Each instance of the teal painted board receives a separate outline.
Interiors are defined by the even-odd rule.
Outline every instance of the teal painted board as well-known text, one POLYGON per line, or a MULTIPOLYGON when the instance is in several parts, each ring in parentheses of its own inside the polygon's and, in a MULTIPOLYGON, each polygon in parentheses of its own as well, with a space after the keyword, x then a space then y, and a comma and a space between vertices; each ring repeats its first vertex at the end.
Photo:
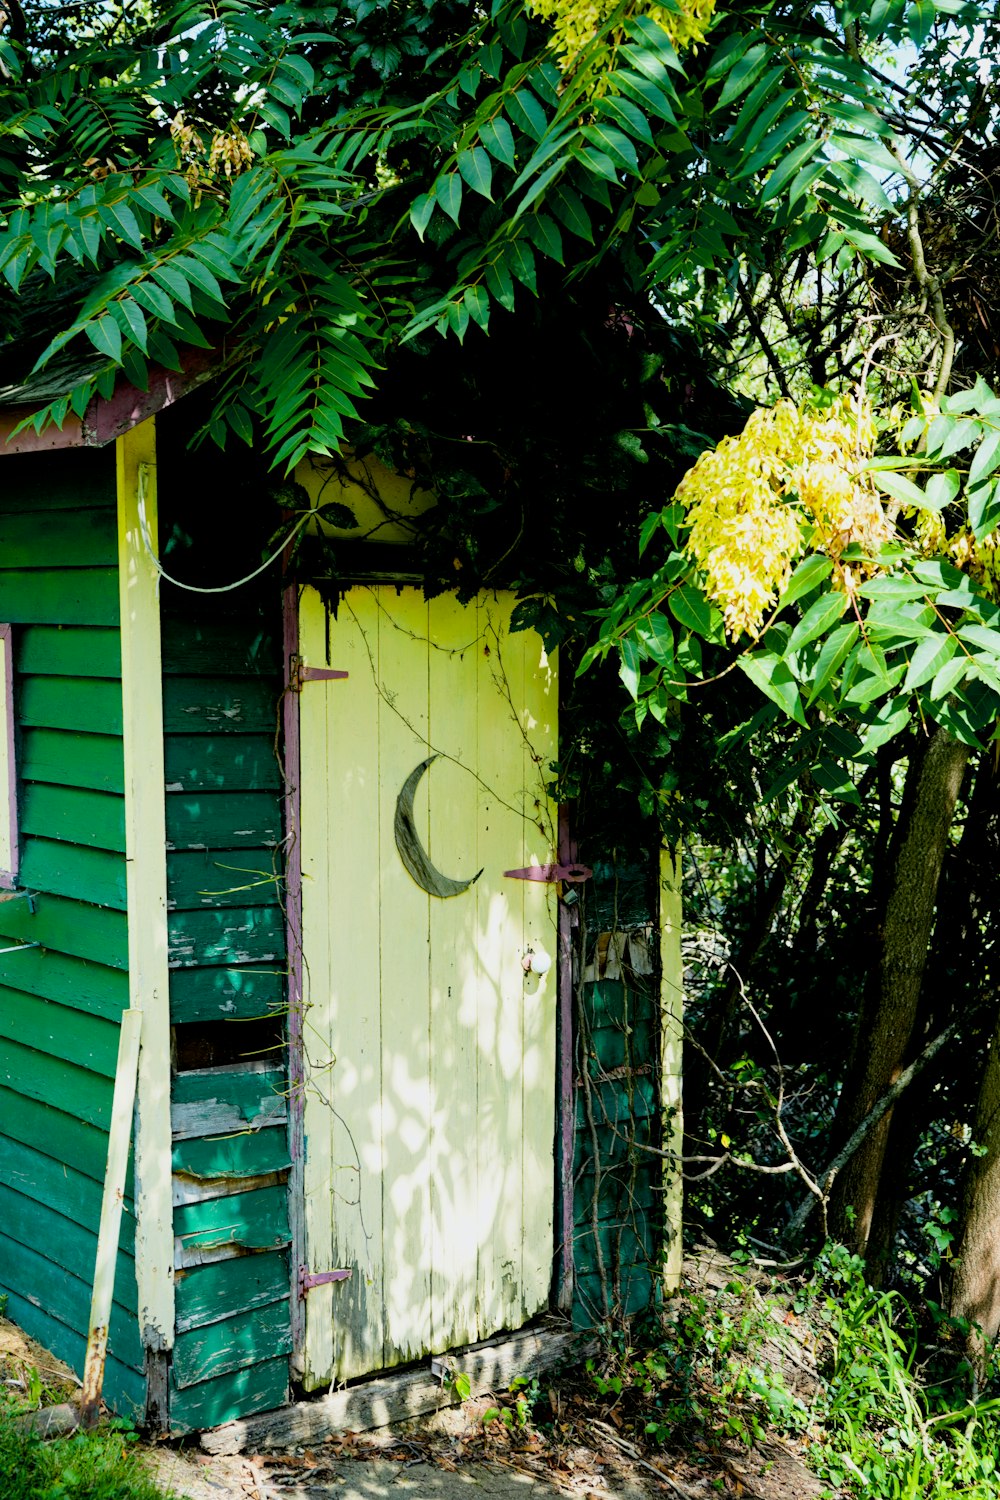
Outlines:
MULTIPOLYGON (((77 1113, 65 1113, 67 1103, 76 1111, 76 1099, 65 1092, 57 1093, 55 1103, 42 1101, 0 1086, 0 1133, 11 1141, 36 1148, 54 1161, 57 1169, 62 1170, 63 1164, 103 1186, 108 1145, 105 1131, 82 1120, 77 1113)), ((130 1158, 126 1183, 126 1197, 131 1201, 133 1194, 132 1162, 130 1158)), ((23 1080, 18 1078, 18 1088, 23 1087, 23 1080)))
POLYGON ((285 926, 283 913, 276 906, 246 908, 175 912, 168 917, 169 963, 175 967, 226 964, 269 963, 281 960, 285 953, 285 926))
POLYGON ((126 865, 122 855, 104 850, 49 839, 27 836, 22 840, 19 883, 29 889, 96 903, 122 911, 126 910, 126 865))
POLYGON ((280 772, 274 749, 274 731, 268 734, 236 734, 225 736, 171 734, 165 740, 165 772, 168 791, 200 792, 211 791, 278 790, 281 784, 280 772))
POLYGON ((249 1019, 282 1013, 287 1010, 286 975, 279 970, 222 966, 175 970, 170 973, 171 1019, 178 1024, 194 1023, 224 1019, 249 1019))
MULTIPOLYGON (((101 1184, 71 1167, 19 1141, 11 1139, 0 1132, 0 1183, 76 1224, 94 1227, 99 1224, 103 1193, 101 1184)), ((133 1200, 129 1196, 124 1203, 119 1239, 119 1250, 134 1257, 135 1218, 133 1200)))
POLYGON ((174 617, 164 621, 162 658, 164 674, 186 676, 201 674, 217 677, 222 669, 230 676, 270 676, 280 680, 282 673, 281 642, 277 635, 261 627, 255 628, 244 619, 213 619, 191 620, 174 617))
POLYGON ((652 1021, 643 1019, 632 1019, 626 1023, 595 1028, 591 1032, 592 1051, 595 1055, 591 1058, 591 1076, 647 1062, 654 1054, 656 1029, 652 1021))
POLYGON ((115 567, 117 563, 117 536, 115 515, 107 509, 80 509, 41 519, 32 508, 20 513, 0 512, 0 563, 4 570, 36 569, 40 567, 73 569, 97 566, 115 567))
POLYGON ((0 1087, 62 1110, 72 1109, 75 1116, 86 1124, 95 1125, 106 1132, 110 1121, 112 1086, 109 1080, 44 1053, 23 1047, 11 1040, 0 1042, 0 1087))
POLYGON ((121 678, 120 630, 114 628, 76 627, 37 625, 21 626, 14 636, 15 669, 21 674, 61 675, 73 677, 121 678))
POLYGON ((166 828, 168 849, 238 849, 257 848, 278 843, 282 835, 282 815, 280 802, 273 793, 241 792, 170 793, 166 799, 166 828))
MULTIPOLYGON (((629 1091, 617 1079, 592 1084, 593 1109, 599 1130, 606 1124, 613 1127, 628 1126, 635 1118, 648 1118, 657 1113, 655 1085, 651 1076, 640 1076, 631 1078, 629 1091)), ((582 1090, 578 1088, 576 1119, 577 1129, 583 1129, 587 1122, 582 1090)))
MULTIPOLYGON (((88 1330, 96 1241, 88 1262, 81 1262, 74 1272, 64 1265, 67 1255, 61 1254, 58 1260, 50 1259, 16 1240, 5 1222, 0 1234, 0 1265, 2 1269, 2 1283, 11 1291, 29 1300, 37 1297, 50 1315, 85 1337, 88 1330)), ((134 1291, 135 1279, 127 1258, 119 1256, 116 1278, 115 1296, 109 1321, 109 1339, 117 1359, 129 1368, 140 1370, 143 1366, 143 1353, 135 1309, 126 1309, 118 1299, 123 1285, 127 1289, 130 1279, 134 1291)))
MULTIPOLYGON (((28 1334, 82 1375, 86 1346, 86 1338, 49 1315, 38 1300, 11 1293, 6 1314, 28 1334)), ((106 1362, 103 1398, 111 1409, 122 1417, 141 1421, 145 1408, 145 1379, 139 1372, 129 1369, 110 1354, 106 1362)))
POLYGON ((222 1320, 178 1334, 174 1347, 172 1361, 172 1379, 178 1389, 264 1362, 275 1355, 291 1353, 292 1347, 288 1291, 286 1286, 283 1299, 248 1310, 222 1320))
MULTIPOLYGON (((172 1100, 175 1105, 201 1105, 217 1100, 230 1105, 249 1125, 261 1112, 260 1101, 283 1097, 285 1088, 285 1072, 282 1066, 261 1067, 235 1066, 193 1070, 176 1074, 173 1081, 172 1100)), ((213 1133, 205 1130, 204 1135, 213 1133)))
MULTIPOLYGON (((3 483, 0 487, 0 512, 36 514, 50 510, 78 510, 100 508, 114 512, 116 503, 116 467, 114 446, 97 450, 82 448, 50 451, 41 457, 37 454, 12 455, 4 459, 3 483), (44 466, 44 483, 40 482, 40 465, 44 466)), ((40 524, 58 524, 57 518, 40 517, 40 524)))
MULTIPOLYGON (((50 1267, 48 1275, 52 1276, 52 1267, 58 1267, 70 1275, 78 1277, 88 1289, 82 1323, 75 1323, 54 1299, 49 1305, 52 1313, 86 1332, 89 1312, 89 1290, 92 1285, 96 1261, 97 1231, 100 1209, 92 1227, 85 1228, 47 1205, 0 1182, 0 1234, 45 1261, 50 1267)), ((114 1300, 124 1313, 135 1315, 138 1306, 133 1244, 119 1249, 115 1281, 114 1300)), ((14 1256, 8 1245, 8 1255, 14 1256)))
POLYGON ((175 1274, 176 1328, 181 1333, 287 1298, 290 1288, 288 1257, 285 1252, 247 1254, 201 1266, 178 1270, 175 1274))
POLYGON ((120 1027, 114 1022, 59 1003, 7 988, 0 988, 0 1038, 63 1060, 71 1059, 74 1065, 113 1080, 116 1069, 120 1027))
POLYGON ((35 726, 120 736, 122 732, 122 693, 120 681, 105 679, 79 679, 63 676, 28 676, 19 683, 18 706, 18 721, 21 726, 35 726))
POLYGON ((124 913, 44 893, 35 898, 33 913, 25 899, 0 903, 0 936, 19 942, 38 942, 42 947, 127 970, 127 925, 124 913))
POLYGON ((114 567, 92 568, 77 569, 38 569, 0 573, 0 619, 13 624, 72 624, 110 626, 119 624, 118 570, 114 567))
POLYGON ((180 1140, 175 1142, 172 1149, 172 1170, 177 1175, 204 1183, 221 1182, 281 1171, 290 1167, 290 1156, 284 1132, 270 1129, 261 1131, 249 1130, 212 1137, 180 1140))
POLYGON ((166 733, 194 734, 275 733, 277 727, 281 686, 261 678, 230 679, 226 677, 164 677, 164 728, 166 733))
POLYGON ((186 1388, 173 1387, 170 1394, 169 1415, 171 1433, 177 1435, 210 1427, 258 1412, 273 1410, 285 1404, 289 1395, 289 1373, 287 1357, 280 1357, 186 1388))
POLYGON ((116 1021, 129 1003, 128 976, 120 970, 40 949, 31 949, 0 955, 0 984, 62 1003, 116 1021))
POLYGON ((120 737, 95 733, 28 727, 22 731, 18 763, 22 781, 40 781, 64 786, 88 788, 108 793, 122 793, 124 789, 124 768, 123 745, 120 737))
POLYGON ((174 1210, 174 1232, 186 1249, 214 1249, 225 1246, 234 1246, 249 1250, 275 1250, 287 1245, 289 1238, 287 1186, 281 1185, 184 1205, 174 1210))
POLYGON ((123 797, 113 794, 33 782, 23 787, 20 827, 23 832, 123 853, 125 849, 125 818, 123 797))
POLYGON ((282 876, 274 870, 277 863, 280 872, 280 859, 272 852, 171 851, 167 861, 168 908, 172 910, 189 910, 274 904, 282 876))

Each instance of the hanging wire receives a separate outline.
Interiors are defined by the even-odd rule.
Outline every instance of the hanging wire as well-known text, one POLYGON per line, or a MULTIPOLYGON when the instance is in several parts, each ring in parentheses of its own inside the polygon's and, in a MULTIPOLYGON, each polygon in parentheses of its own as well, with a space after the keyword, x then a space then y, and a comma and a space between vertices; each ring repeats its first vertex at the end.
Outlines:
POLYGON ((140 463, 138 478, 138 513, 142 543, 149 560, 160 577, 175 586, 184 590, 201 594, 215 594, 232 591, 254 580, 279 558, 304 525, 317 513, 312 510, 306 511, 274 552, 253 572, 231 583, 215 586, 198 586, 178 580, 166 571, 153 548, 146 516, 146 499, 148 490, 150 465, 140 463))

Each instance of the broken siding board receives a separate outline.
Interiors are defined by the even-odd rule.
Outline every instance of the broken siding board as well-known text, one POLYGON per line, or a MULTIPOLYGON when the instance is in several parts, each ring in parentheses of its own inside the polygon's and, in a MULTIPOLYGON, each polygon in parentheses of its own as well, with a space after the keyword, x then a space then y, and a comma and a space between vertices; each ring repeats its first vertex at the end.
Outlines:
POLYGON ((286 1123, 287 1115, 285 1101, 281 1096, 270 1095, 240 1107, 225 1099, 216 1098, 180 1104, 174 1103, 171 1110, 172 1135, 175 1140, 200 1137, 227 1131, 241 1131, 249 1124, 255 1129, 280 1127, 286 1123))
POLYGON ((168 791, 203 792, 207 791, 276 790, 280 788, 280 772, 274 749, 274 732, 267 734, 247 734, 213 737, 179 734, 169 736, 165 745, 166 782, 168 791))
POLYGON ((266 679, 250 678, 233 681, 228 678, 188 677, 165 677, 163 685, 164 717, 165 732, 186 734, 249 733, 275 733, 278 708, 278 695, 274 683, 266 679))
POLYGON ((0 987, 0 1035, 25 1047, 63 1059, 72 1058, 75 1065, 110 1079, 115 1077, 118 1046, 119 1028, 112 1020, 88 1015, 84 1011, 15 990, 0 987))
POLYGON ((286 1252, 255 1253, 178 1271, 176 1275, 177 1330, 179 1334, 288 1298, 289 1289, 289 1269, 286 1252))
POLYGON ((51 624, 113 626, 118 624, 119 614, 117 568, 107 567, 78 569, 38 569, 3 573, 0 577, 0 619, 13 624, 51 624))
POLYGON ((172 1020, 176 1025, 223 1019, 246 1019, 281 1013, 287 1009, 286 976, 282 971, 228 966, 210 966, 202 968, 174 969, 171 975, 172 1020))
POLYGON ((60 675, 78 678, 119 678, 121 673, 120 631, 113 628, 26 625, 18 631, 15 646, 15 665, 19 673, 29 675, 60 675))
POLYGON ((191 1139, 175 1142, 172 1154, 173 1172, 195 1181, 208 1182, 229 1179, 238 1179, 287 1169, 290 1165, 288 1144, 283 1134, 276 1130, 254 1131, 246 1130, 241 1133, 211 1138, 191 1139))
POLYGON ((106 1132, 110 1121, 112 1087, 110 1081, 86 1070, 7 1040, 0 1052, 0 1086, 63 1110, 71 1100, 74 1114, 85 1123, 94 1125, 106 1132))
POLYGON ((172 1387, 170 1402, 170 1430, 177 1434, 211 1427, 238 1417, 275 1409, 285 1404, 289 1392, 287 1355, 185 1388, 172 1387))
POLYGON ((206 851, 171 851, 167 863, 168 887, 168 905, 174 910, 197 910, 206 908, 275 905, 281 875, 275 871, 275 857, 272 851, 206 851))
POLYGON ((282 668, 280 639, 262 627, 249 632, 244 621, 227 619, 193 621, 175 617, 167 622, 163 653, 164 674, 190 677, 200 673, 217 678, 222 663, 230 676, 270 676, 280 679, 282 668))
POLYGON ((119 737, 94 733, 79 733, 66 730, 39 728, 26 728, 22 731, 19 764, 22 781, 48 782, 64 786, 89 788, 101 792, 122 793, 124 788, 124 765, 122 741, 119 737))
POLYGON ((126 907, 126 872, 124 862, 118 855, 102 849, 90 848, 51 839, 28 837, 22 841, 19 880, 23 887, 81 900, 124 911, 126 907))
MULTIPOLYGON (((76 1370, 83 1369, 87 1338, 49 1315, 37 1299, 27 1297, 12 1291, 8 1296, 7 1315, 26 1333, 37 1340, 52 1353, 76 1370)), ((145 1381, 142 1375, 122 1364, 109 1354, 105 1369, 104 1398, 120 1414, 141 1417, 145 1403, 145 1381)))
POLYGON ((25 676, 20 683, 18 706, 18 721, 23 726, 35 726, 101 734, 122 735, 122 698, 120 682, 108 679, 91 679, 86 681, 64 676, 25 676))
POLYGON ((23 789, 20 825, 23 832, 41 835, 71 843, 125 853, 125 823, 123 798, 117 795, 35 782, 26 784, 23 789))
POLYGON ((15 942, 38 942, 42 947, 81 958, 94 960, 119 969, 127 969, 126 914, 43 892, 35 897, 35 912, 31 912, 27 900, 16 900, 0 903, 0 936, 15 942))
POLYGON ((174 1236, 188 1251, 234 1246, 250 1250, 276 1250, 287 1244, 289 1239, 287 1188, 283 1185, 177 1207, 174 1213, 174 1236))
POLYGON ((174 912, 169 919, 169 960, 172 967, 205 965, 273 962, 282 960, 285 950, 285 933, 282 911, 276 907, 253 907, 206 911, 174 912))
MULTIPOLYGON (((92 1126, 75 1114, 64 1113, 68 1095, 57 1093, 55 1103, 36 1099, 0 1086, 0 1134, 21 1145, 35 1147, 55 1162, 59 1171, 64 1165, 103 1185, 107 1153, 107 1136, 101 1128, 92 1126)), ((126 1195, 131 1200, 133 1192, 131 1164, 126 1184, 126 1195)))
MULTIPOLYGON (((10 1139, 0 1132, 0 1183, 76 1224, 97 1224, 100 1218, 102 1189, 97 1181, 61 1161, 57 1161, 23 1142, 10 1139)), ((119 1237, 120 1249, 132 1254, 134 1246, 134 1206, 128 1196, 123 1202, 124 1210, 119 1237)))
POLYGON ((122 971, 38 948, 0 956, 0 984, 115 1020, 128 1005, 128 978, 122 971))
POLYGON ((166 798, 167 849, 244 849, 272 845, 280 841, 282 830, 281 804, 276 795, 263 792, 243 791, 239 792, 171 793, 166 798))
MULTIPOLYGON (((230 1318, 210 1323, 178 1335, 173 1351, 172 1374, 175 1385, 182 1388, 262 1362, 275 1355, 291 1353, 292 1345, 287 1285, 282 1299, 235 1314, 230 1318)), ((214 1270, 218 1267, 205 1267, 201 1270, 214 1270)))
POLYGON ((30 509, 23 512, 0 514, 0 555, 5 570, 37 569, 41 560, 46 568, 111 567, 117 562, 114 516, 106 509, 90 510, 86 509, 74 510, 59 519, 59 523, 46 526, 44 551, 39 548, 39 518, 30 509))

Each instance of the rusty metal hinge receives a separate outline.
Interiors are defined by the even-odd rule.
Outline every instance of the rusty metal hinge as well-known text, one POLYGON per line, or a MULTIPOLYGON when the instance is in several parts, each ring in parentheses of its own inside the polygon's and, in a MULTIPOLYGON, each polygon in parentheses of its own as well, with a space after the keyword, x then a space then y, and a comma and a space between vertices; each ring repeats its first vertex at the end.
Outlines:
POLYGON ((351 1269, 336 1269, 324 1272, 310 1273, 306 1264, 300 1264, 298 1268, 297 1288, 299 1298, 303 1300, 308 1292, 317 1286, 350 1279, 353 1273, 351 1269))
POLYGON ((347 679, 349 675, 348 671, 325 668, 319 668, 306 665, 298 655, 292 657, 290 662, 289 685, 292 691, 300 693, 306 682, 347 679))
POLYGON ((594 870, 579 863, 560 864, 554 863, 504 871, 506 878, 548 883, 561 881, 569 883, 581 883, 591 878, 594 870))

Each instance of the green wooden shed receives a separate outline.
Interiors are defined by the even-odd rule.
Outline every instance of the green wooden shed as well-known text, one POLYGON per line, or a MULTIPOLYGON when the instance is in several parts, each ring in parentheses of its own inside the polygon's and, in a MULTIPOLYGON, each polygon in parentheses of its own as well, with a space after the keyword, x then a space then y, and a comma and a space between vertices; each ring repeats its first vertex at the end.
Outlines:
MULTIPOLYGON (((108 1405, 170 1433, 204 1428, 510 1329, 572 1299, 575 1086, 572 1048, 572 905, 560 899, 585 872, 543 784, 557 740, 557 673, 534 635, 508 632, 510 603, 501 596, 427 602, 405 575, 366 560, 334 616, 313 589, 282 583, 279 562, 235 590, 226 586, 246 556, 234 515, 255 533, 229 461, 190 453, 177 401, 211 372, 194 363, 180 376, 156 371, 146 393, 123 386, 57 430, 19 426, 52 392, 22 385, 0 392, 0 1285, 9 1316, 79 1371, 84 1370, 116 1085, 130 1068, 124 1017, 137 1037, 135 1116, 117 1248, 103 1390, 108 1405)), ((661 879, 659 1026, 668 1132, 679 1126, 679 898, 673 862, 665 858, 661 879)), ((678 1275, 677 1181, 667 1174, 666 1275, 678 1275)), ((298 473, 313 508, 333 497, 328 473, 298 473)), ((363 508, 367 483, 346 499, 363 508)))

